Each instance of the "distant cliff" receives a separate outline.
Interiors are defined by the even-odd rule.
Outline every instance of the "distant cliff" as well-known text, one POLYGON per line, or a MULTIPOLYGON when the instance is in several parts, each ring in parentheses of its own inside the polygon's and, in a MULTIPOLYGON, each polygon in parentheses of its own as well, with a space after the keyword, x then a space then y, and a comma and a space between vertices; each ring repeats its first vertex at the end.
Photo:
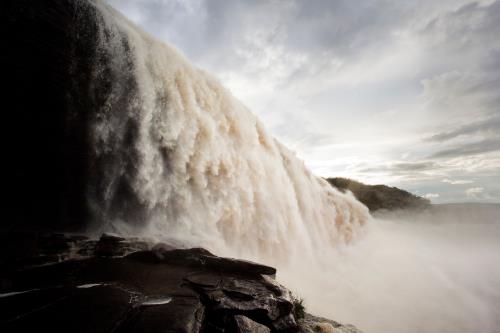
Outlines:
POLYGON ((327 181, 333 186, 344 192, 347 190, 351 191, 357 199, 367 206, 371 212, 379 210, 415 209, 427 208, 430 204, 429 200, 412 194, 399 188, 386 186, 387 185, 367 185, 351 179, 343 178, 328 178, 327 181))

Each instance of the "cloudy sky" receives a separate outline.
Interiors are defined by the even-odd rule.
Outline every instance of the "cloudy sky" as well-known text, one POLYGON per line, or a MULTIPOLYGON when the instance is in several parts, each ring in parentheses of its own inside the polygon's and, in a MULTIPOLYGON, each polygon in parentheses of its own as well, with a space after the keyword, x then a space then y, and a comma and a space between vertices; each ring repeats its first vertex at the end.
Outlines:
POLYGON ((270 131, 297 154, 317 175, 351 177, 370 184, 382 183, 400 187, 438 202, 479 201, 500 202, 500 1, 438 0, 288 0, 284 1, 234 0, 108 0, 113 6, 154 36, 177 47, 196 65, 213 73, 266 124, 270 131))

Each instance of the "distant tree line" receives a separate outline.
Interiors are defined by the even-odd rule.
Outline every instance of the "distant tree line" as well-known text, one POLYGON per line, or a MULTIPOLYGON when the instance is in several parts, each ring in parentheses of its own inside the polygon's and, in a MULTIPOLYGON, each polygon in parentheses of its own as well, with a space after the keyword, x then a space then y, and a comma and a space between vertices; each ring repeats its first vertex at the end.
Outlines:
POLYGON ((333 186, 343 192, 348 191, 352 192, 356 198, 368 207, 371 212, 379 210, 417 209, 422 209, 430 206, 431 202, 425 198, 417 196, 406 191, 395 187, 391 187, 384 185, 367 185, 351 179, 345 178, 327 178, 326 180, 333 186))

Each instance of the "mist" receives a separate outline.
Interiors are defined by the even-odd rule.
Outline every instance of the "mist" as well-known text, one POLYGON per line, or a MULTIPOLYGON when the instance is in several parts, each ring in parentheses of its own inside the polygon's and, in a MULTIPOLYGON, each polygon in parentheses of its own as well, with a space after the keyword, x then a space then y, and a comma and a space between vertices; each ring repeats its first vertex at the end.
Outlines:
POLYGON ((403 212, 377 215, 366 227, 363 234, 351 244, 331 250, 325 250, 318 262, 313 264, 299 260, 293 265, 279 270, 279 279, 296 290, 304 298, 307 309, 324 316, 351 323, 368 332, 500 332, 500 242, 499 205, 466 205, 439 206, 418 214, 403 212))

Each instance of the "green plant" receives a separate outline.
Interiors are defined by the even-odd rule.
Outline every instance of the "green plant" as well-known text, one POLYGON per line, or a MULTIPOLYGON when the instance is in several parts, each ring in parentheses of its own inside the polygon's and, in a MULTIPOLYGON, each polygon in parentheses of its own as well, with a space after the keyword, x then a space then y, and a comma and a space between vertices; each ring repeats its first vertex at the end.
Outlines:
POLYGON ((293 303, 293 314, 296 320, 301 319, 305 317, 305 309, 304 302, 303 298, 295 298, 294 296, 293 303))

